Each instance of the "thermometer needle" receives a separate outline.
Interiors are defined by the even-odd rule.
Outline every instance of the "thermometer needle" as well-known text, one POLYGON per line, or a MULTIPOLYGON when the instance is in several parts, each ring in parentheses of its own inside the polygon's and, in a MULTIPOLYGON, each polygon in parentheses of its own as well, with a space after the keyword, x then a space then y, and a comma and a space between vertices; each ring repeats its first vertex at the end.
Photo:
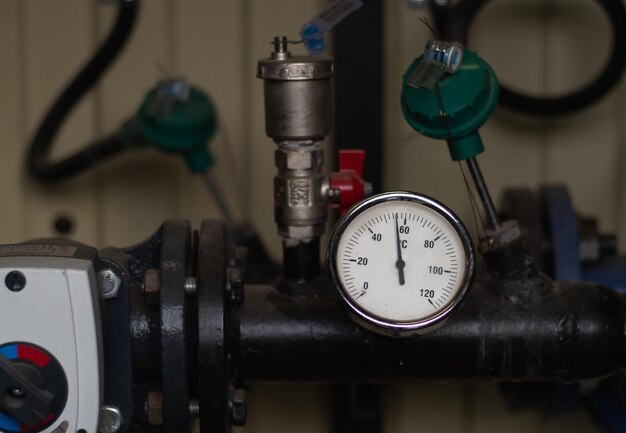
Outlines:
POLYGON ((401 244, 400 239, 400 235, 398 223, 398 217, 396 213, 395 224, 396 231, 397 249, 397 256, 396 267, 398 268, 399 278, 399 284, 404 286, 405 282, 404 271, 405 263, 402 258, 401 244))

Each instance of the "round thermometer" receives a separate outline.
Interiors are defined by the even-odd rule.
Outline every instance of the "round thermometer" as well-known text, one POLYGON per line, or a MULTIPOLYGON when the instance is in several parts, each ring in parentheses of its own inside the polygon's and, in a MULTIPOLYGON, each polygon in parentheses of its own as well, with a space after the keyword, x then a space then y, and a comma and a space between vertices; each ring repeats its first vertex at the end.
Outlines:
POLYGON ((475 262, 471 240, 465 227, 452 211, 432 198, 409 192, 388 192, 366 199, 349 210, 340 220, 334 230, 329 249, 329 271, 341 301, 347 306, 357 322, 376 332, 394 336, 405 336, 432 331, 454 312, 466 296, 474 274, 475 262))

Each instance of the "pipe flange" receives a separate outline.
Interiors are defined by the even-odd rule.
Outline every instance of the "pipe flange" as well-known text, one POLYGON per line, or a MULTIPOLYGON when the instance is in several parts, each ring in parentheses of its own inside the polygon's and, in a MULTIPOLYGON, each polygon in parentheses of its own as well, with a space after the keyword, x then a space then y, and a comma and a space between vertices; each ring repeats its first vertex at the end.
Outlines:
POLYGON ((229 376, 229 355, 230 351, 227 330, 229 310, 227 291, 227 270, 232 252, 227 225, 220 221, 207 220, 202 222, 198 245, 197 293, 198 335, 198 372, 199 418, 201 431, 208 433, 228 431, 230 425, 228 388, 229 376))
POLYGON ((161 247, 160 273, 161 347, 163 407, 163 418, 165 430, 170 433, 189 433, 191 429, 191 421, 189 409, 189 397, 187 347, 186 318, 184 286, 188 268, 188 257, 191 257, 191 231, 189 221, 166 221, 163 227, 163 243, 161 247))

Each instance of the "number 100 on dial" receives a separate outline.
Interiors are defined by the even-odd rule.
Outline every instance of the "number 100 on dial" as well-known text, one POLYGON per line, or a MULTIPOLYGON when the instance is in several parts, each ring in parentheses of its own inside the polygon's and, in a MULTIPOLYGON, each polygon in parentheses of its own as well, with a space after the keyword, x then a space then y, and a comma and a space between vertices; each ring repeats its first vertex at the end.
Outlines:
POLYGON ((347 307, 355 320, 373 331, 392 336, 407 336, 435 329, 454 313, 467 294, 474 274, 475 262, 471 240, 464 225, 452 211, 434 199, 419 194, 407 192, 389 192, 366 199, 348 211, 336 225, 329 248, 329 271, 340 301, 347 307))

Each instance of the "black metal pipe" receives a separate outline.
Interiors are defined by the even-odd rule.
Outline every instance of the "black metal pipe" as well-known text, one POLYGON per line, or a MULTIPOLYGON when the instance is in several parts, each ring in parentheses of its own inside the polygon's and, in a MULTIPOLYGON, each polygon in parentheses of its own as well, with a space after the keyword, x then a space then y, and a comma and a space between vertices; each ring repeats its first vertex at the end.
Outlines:
POLYGON ((353 323, 346 312, 336 302, 324 280, 318 280, 291 292, 268 286, 247 286, 244 304, 233 312, 231 328, 239 337, 237 345, 238 373, 245 382, 266 381, 329 381, 460 380, 524 381, 556 380, 565 381, 605 376, 624 367, 624 296, 608 288, 586 283, 562 282, 554 283, 541 276, 531 280, 507 281, 474 285, 471 295, 459 312, 440 328, 430 333, 407 339, 395 339, 377 335, 353 323))
POLYGON ((473 157, 466 160, 470 172, 476 188, 484 208, 491 228, 496 229, 500 228, 500 221, 485 181, 483 177, 477 160, 473 157))

